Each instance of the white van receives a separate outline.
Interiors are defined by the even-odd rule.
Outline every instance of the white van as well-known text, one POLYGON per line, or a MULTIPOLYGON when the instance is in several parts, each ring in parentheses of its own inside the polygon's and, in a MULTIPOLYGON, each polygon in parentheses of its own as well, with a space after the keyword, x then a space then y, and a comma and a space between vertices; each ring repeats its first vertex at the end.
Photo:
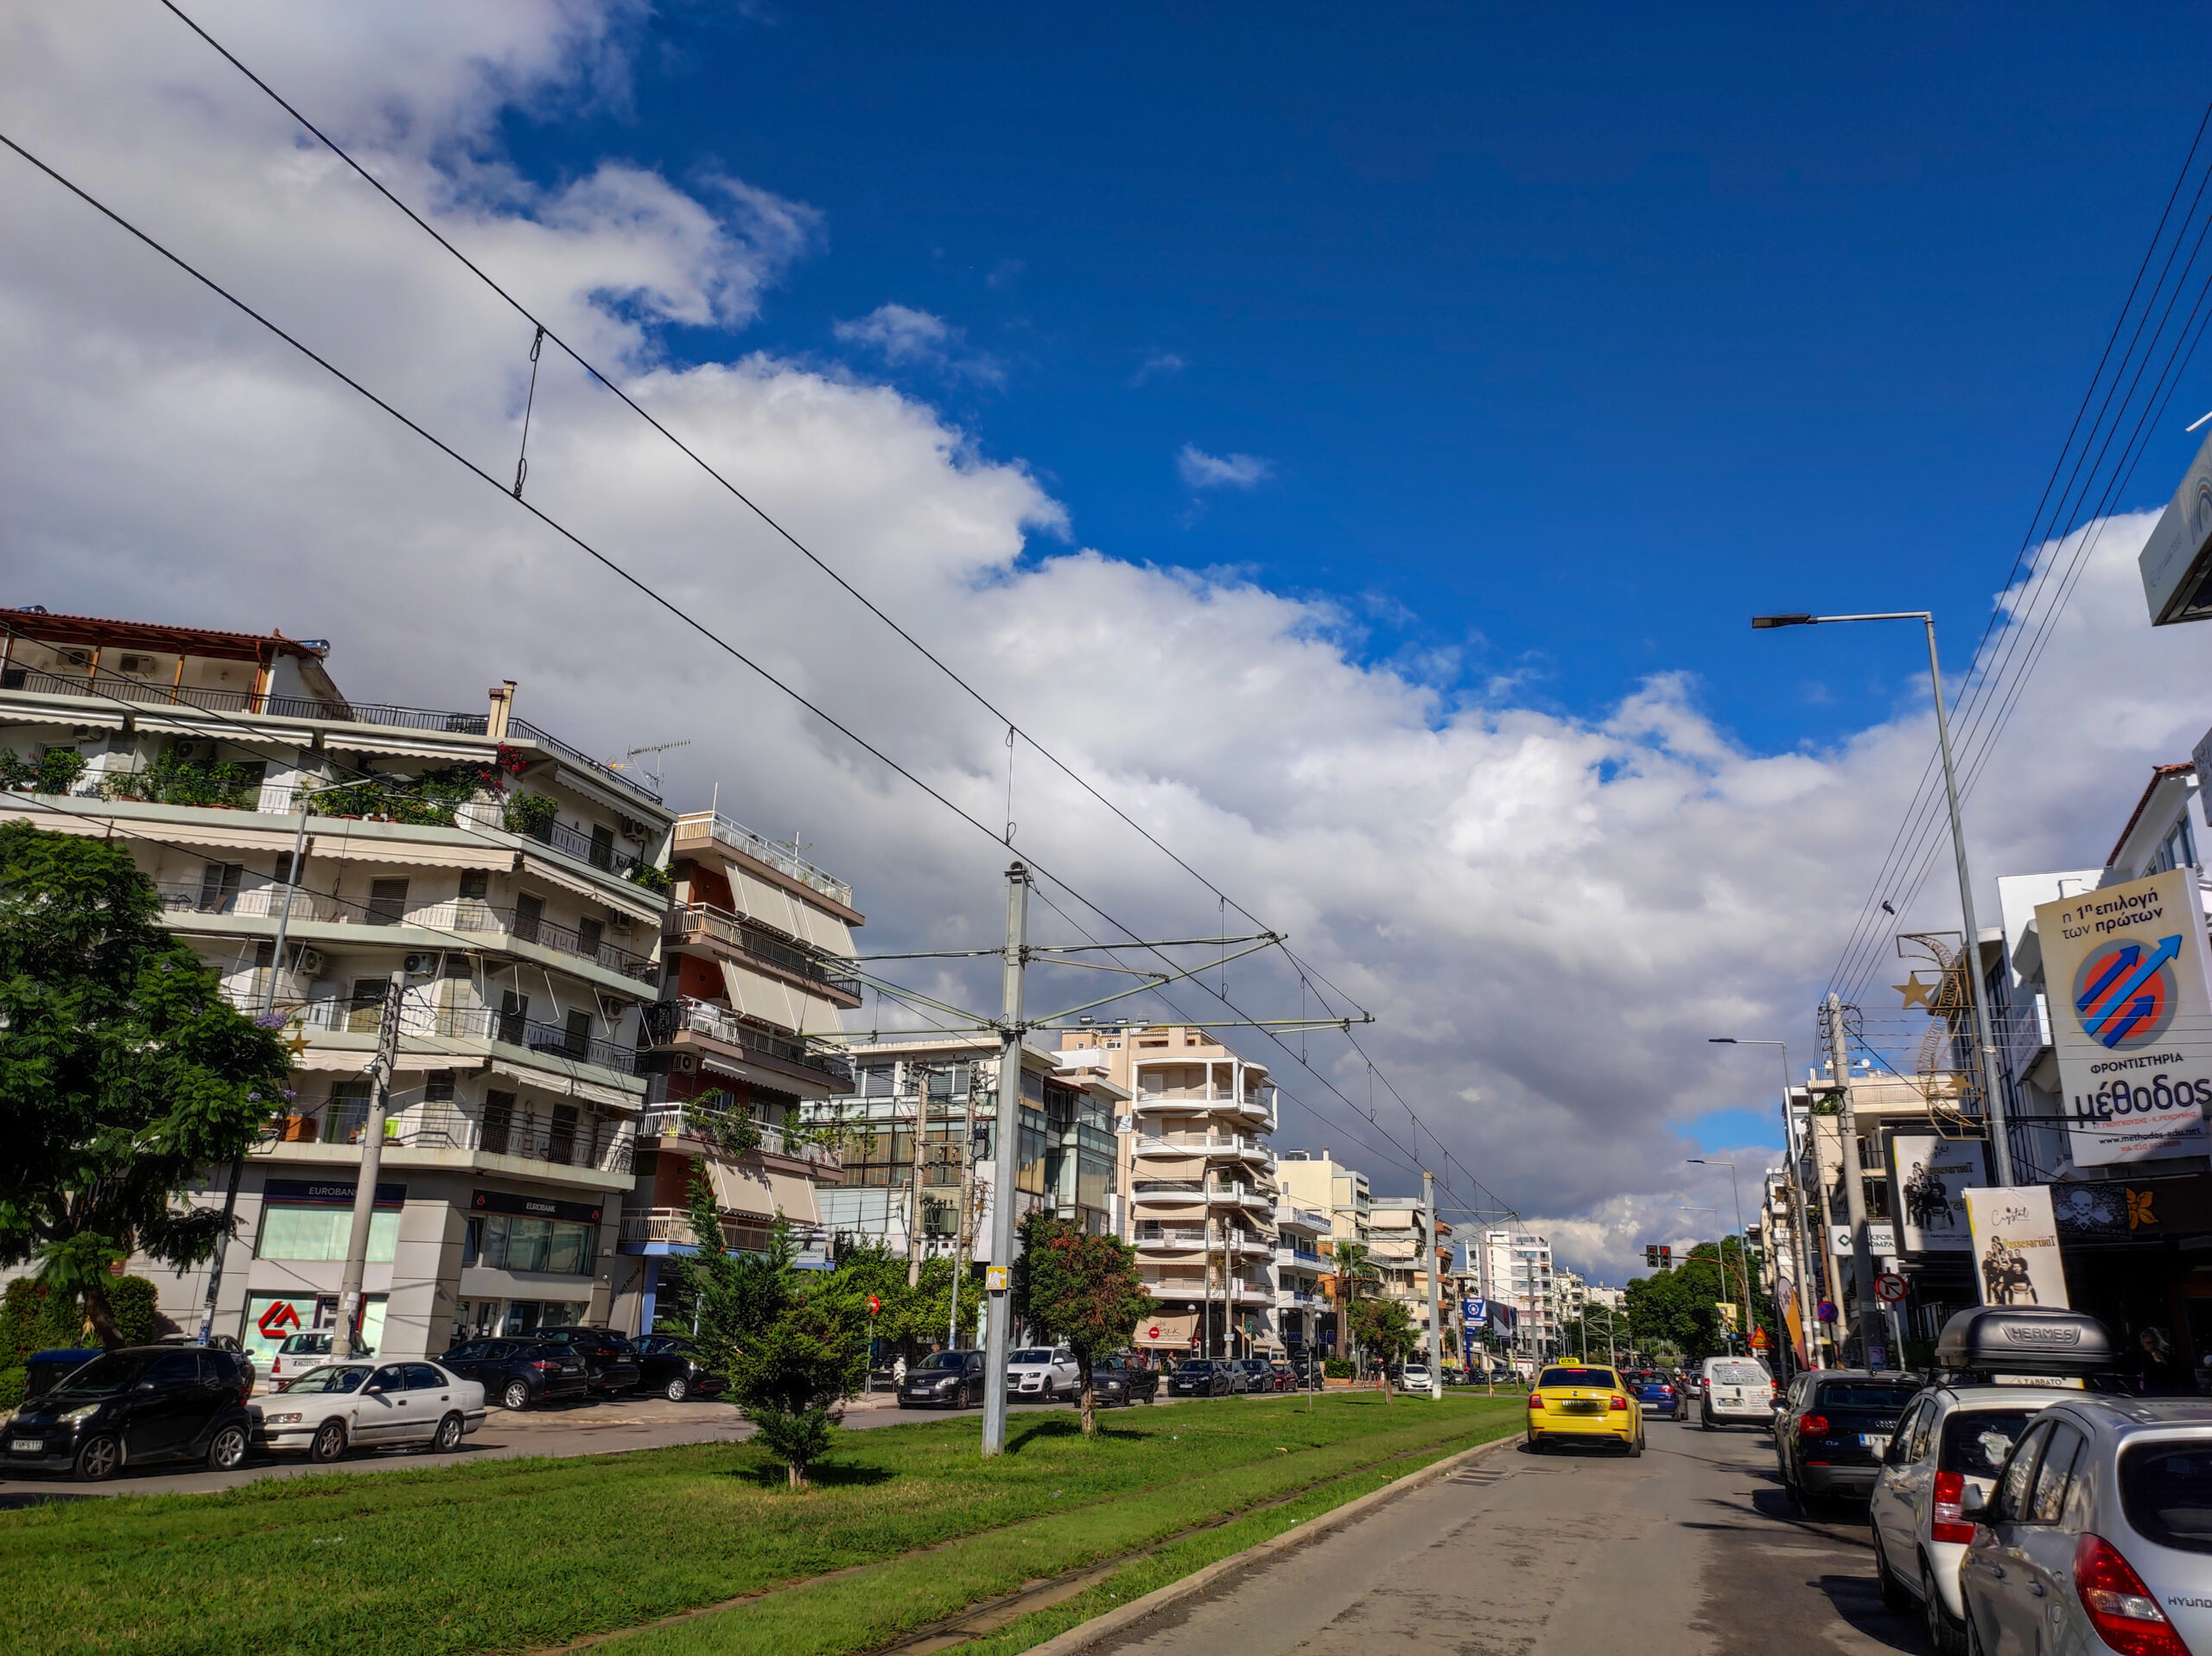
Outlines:
POLYGON ((1700 1365, 1695 1384, 1700 1426, 1708 1430, 1727 1424, 1753 1424, 1770 1427, 1773 1418, 1772 1403, 1777 1393, 1772 1377, 1762 1360, 1749 1356, 1707 1357, 1700 1365))

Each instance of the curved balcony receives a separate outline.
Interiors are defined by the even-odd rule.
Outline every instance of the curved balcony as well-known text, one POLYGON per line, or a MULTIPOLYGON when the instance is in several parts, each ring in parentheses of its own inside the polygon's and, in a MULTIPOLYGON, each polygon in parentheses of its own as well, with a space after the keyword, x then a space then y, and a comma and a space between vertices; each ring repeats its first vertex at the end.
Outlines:
POLYGON ((1252 1188, 1225 1183, 1208 1184, 1196 1181, 1145 1178, 1140 1168, 1133 1180, 1132 1200, 1134 1204, 1168 1207, 1202 1206, 1273 1214, 1274 1195, 1252 1188))
POLYGON ((681 1049, 695 1046, 734 1062, 751 1065, 782 1078, 785 1086, 797 1080, 810 1097, 853 1091, 851 1067, 844 1057, 810 1049, 799 1041, 744 1022, 728 1008, 687 997, 655 1003, 644 1008, 645 1039, 652 1048, 681 1049))
POLYGON ((1267 1145, 1256 1137, 1236 1134, 1173 1132, 1138 1136, 1131 1147, 1141 1170, 1141 1157, 1170 1158, 1201 1155, 1208 1158, 1264 1162, 1272 1158, 1267 1145))
POLYGON ((1210 1248, 1217 1253, 1226 1248, 1234 1254, 1264 1255, 1273 1252, 1273 1239, 1249 1232, 1232 1231, 1225 1238, 1217 1228, 1211 1236, 1203 1226, 1162 1226, 1156 1235, 1138 1237, 1134 1245, 1140 1251, 1183 1252, 1210 1248))

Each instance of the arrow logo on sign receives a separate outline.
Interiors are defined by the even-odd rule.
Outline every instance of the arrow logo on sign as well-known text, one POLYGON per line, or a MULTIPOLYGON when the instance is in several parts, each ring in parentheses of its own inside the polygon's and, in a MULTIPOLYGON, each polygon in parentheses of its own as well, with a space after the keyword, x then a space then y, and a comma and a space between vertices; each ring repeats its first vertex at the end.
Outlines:
POLYGON ((2164 964, 2178 957, 2182 938, 2177 934, 2162 939, 2148 959, 2143 959, 2139 945, 2131 944, 2118 951, 2102 973, 2087 987, 2075 1004, 2085 1030, 2108 1048, 2113 1047, 2145 1019, 2152 1016, 2157 1003, 2154 996, 2130 998, 2164 964), (2102 1002, 2103 1010, 2092 1017, 2090 1010, 2102 1002))

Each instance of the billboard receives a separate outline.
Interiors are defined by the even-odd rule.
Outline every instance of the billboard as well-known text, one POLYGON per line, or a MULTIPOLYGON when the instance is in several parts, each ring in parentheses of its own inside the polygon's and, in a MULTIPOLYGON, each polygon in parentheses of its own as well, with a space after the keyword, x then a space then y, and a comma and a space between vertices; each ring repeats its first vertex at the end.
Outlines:
POLYGON ((2212 436, 2208 436, 2139 557, 2139 570, 2153 626, 2212 618, 2212 436))
MULTIPOLYGON (((1869 1253, 1878 1256, 1895 1256, 1897 1251, 1894 1226, 1888 1220, 1868 1220, 1867 1225, 1869 1253)), ((1855 1251, 1852 1227, 1847 1222, 1830 1226, 1830 1252, 1838 1256, 1849 1256, 1855 1251)))
POLYGON ((2205 1153, 2204 1105, 2212 1102, 2212 963, 2195 869, 2184 868, 2037 905, 2036 916, 2046 978, 2052 1035, 2067 1111, 2071 1156, 2076 1166, 2102 1166, 2205 1153))
POLYGON ((1987 1184, 1986 1143, 1978 1140, 1956 1140, 1933 1134, 1917 1135, 1897 1134, 1891 1137, 1894 1186, 1899 1201, 1902 1249, 1908 1253, 1969 1251, 1972 1245, 1962 1194, 1967 1188, 1987 1184))
POLYGON ((2012 1188, 1976 1188, 1962 1191, 1967 1212, 1982 1303, 1991 1305, 2021 1305, 2067 1309, 2069 1304, 2050 1186, 2034 1185, 2012 1188))

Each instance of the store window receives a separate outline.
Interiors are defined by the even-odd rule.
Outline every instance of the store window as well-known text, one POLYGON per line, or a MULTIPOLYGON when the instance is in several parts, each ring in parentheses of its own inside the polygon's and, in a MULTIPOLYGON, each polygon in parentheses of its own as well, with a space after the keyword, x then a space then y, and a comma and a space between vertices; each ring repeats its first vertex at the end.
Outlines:
MULTIPOLYGON (((256 1249, 257 1258, 298 1262, 343 1261, 350 1239, 353 1214, 350 1207, 330 1205, 298 1205, 271 1203, 264 1206, 256 1249)), ((372 1211, 366 1257, 370 1264, 389 1264, 394 1260, 401 1214, 394 1209, 372 1211)))
POLYGON ((588 1275, 592 1268, 596 1227, 588 1224, 492 1213, 469 1221, 469 1242, 477 1245, 476 1264, 493 1268, 555 1274, 588 1275))

